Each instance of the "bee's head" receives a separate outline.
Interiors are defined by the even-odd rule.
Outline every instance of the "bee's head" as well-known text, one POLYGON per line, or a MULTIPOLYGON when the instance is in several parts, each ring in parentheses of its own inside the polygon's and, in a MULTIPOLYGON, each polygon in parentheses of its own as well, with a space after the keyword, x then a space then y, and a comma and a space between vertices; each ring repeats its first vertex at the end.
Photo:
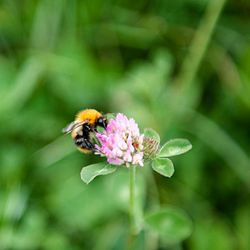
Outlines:
POLYGON ((105 130, 107 126, 107 119, 104 117, 102 116, 98 118, 95 125, 98 126, 103 127, 105 130))

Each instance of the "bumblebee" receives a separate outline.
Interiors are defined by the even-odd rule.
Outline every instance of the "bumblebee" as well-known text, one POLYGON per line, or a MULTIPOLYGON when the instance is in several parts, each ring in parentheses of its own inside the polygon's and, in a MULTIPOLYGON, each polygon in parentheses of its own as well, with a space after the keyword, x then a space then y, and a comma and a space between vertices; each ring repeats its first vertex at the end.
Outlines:
POLYGON ((75 120, 69 124, 64 128, 62 132, 68 134, 70 132, 75 144, 80 151, 84 153, 88 153, 95 152, 95 148, 93 143, 91 139, 91 135, 97 131, 97 126, 101 127, 105 129, 107 125, 107 119, 99 112, 94 109, 87 109, 80 111, 76 116, 75 120))

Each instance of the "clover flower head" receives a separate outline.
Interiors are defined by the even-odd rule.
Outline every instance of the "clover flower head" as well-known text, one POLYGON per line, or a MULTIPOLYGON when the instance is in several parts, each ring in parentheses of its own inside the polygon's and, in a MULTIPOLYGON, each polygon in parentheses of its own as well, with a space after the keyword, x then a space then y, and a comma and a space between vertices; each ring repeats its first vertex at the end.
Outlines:
POLYGON ((137 165, 143 166, 143 157, 144 155, 143 150, 144 148, 143 143, 144 135, 140 133, 138 126, 134 119, 128 118, 124 115, 120 113, 118 113, 115 118, 109 121, 106 130, 102 133, 96 133, 96 136, 100 143, 100 145, 95 145, 97 153, 107 157, 108 163, 116 165, 128 164, 137 165))

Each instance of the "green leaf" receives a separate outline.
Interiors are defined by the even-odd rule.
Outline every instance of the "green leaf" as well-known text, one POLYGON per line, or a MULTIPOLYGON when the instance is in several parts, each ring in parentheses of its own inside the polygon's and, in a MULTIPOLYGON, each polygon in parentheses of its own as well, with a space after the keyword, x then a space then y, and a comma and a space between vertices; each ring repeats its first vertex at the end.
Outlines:
POLYGON ((107 120, 114 119, 115 119, 116 115, 115 113, 109 113, 105 114, 105 116, 107 120))
POLYGON ((166 158, 167 159, 161 159, 157 158, 152 161, 152 166, 153 170, 162 175, 166 177, 171 177, 173 175, 174 171, 174 166, 171 160, 166 158))
POLYGON ((145 221, 147 226, 152 230, 158 233, 163 242, 170 244, 177 243, 189 237, 192 231, 192 223, 190 219, 186 214, 185 212, 177 208, 173 207, 165 207, 167 208, 163 208, 158 211, 146 216, 145 221))
POLYGON ((81 179, 87 184, 88 184, 96 177, 100 175, 106 175, 114 172, 115 170, 116 172, 117 167, 113 165, 107 164, 106 162, 102 162, 102 163, 93 164, 86 167, 82 168, 80 175, 81 175, 81 179))
POLYGON ((144 136, 147 137, 152 138, 156 141, 160 143, 160 137, 158 133, 154 130, 150 128, 146 128, 145 130, 144 128, 144 136))
POLYGON ((173 139, 171 140, 170 140, 164 144, 157 155, 157 157, 169 157, 182 154, 187 152, 187 151, 191 150, 192 146, 190 142, 186 139, 173 139))

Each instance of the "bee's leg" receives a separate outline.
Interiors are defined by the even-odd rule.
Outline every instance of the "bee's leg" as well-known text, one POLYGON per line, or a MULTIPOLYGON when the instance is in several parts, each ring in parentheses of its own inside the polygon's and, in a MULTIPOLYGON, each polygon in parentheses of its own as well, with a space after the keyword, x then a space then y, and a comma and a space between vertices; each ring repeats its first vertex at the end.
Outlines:
POLYGON ((83 137, 79 137, 75 139, 75 144, 80 147, 86 149, 88 149, 94 151, 95 149, 94 145, 87 139, 83 137))
POLYGON ((86 123, 87 124, 83 124, 82 129, 83 135, 85 138, 89 138, 89 134, 93 129, 91 126, 86 123))
POLYGON ((94 151, 95 147, 94 146, 88 139, 84 139, 84 143, 82 145, 83 147, 87 147, 86 148, 91 150, 94 151))

